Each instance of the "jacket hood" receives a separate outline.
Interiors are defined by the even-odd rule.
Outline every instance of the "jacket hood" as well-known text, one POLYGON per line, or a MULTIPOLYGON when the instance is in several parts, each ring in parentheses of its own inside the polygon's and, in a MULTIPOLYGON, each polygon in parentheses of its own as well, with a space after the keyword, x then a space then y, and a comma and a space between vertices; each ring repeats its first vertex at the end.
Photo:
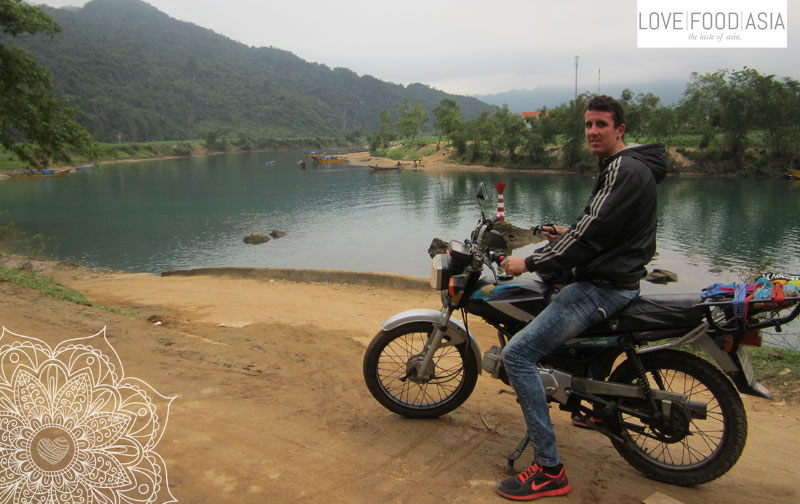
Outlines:
POLYGON ((643 162, 651 171, 654 177, 656 184, 662 182, 666 176, 667 172, 667 157, 664 143, 653 143, 644 145, 630 144, 607 159, 602 161, 606 164, 619 156, 630 156, 643 162))

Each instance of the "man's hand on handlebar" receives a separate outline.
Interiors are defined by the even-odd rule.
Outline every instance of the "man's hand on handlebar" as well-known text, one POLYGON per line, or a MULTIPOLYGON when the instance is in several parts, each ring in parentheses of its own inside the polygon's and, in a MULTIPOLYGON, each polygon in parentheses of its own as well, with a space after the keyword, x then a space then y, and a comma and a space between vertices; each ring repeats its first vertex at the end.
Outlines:
MULTIPOLYGON (((506 257, 501 260, 500 265, 507 274, 514 276, 518 276, 528 272, 528 270, 524 258, 506 257)), ((553 242, 562 234, 566 232, 568 228, 563 226, 559 226, 552 224, 546 224, 544 225, 539 225, 533 228, 532 227, 534 234, 543 233, 549 242, 553 242)))
POLYGON ((525 259, 516 257, 508 257, 502 261, 501 266, 506 273, 514 276, 518 276, 524 273, 528 272, 525 262, 525 259))
POLYGON ((552 242, 558 238, 558 236, 566 232, 568 228, 561 226, 557 226, 553 224, 546 224, 544 225, 536 226, 534 229, 534 234, 540 233, 544 234, 548 242, 552 242))

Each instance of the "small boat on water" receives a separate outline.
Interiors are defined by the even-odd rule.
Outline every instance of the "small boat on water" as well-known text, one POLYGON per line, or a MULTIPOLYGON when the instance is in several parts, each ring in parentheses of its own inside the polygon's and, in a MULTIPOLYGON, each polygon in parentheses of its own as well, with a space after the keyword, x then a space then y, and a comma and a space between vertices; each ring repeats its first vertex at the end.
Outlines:
POLYGON ((324 156, 325 154, 324 152, 314 151, 308 151, 310 152, 306 152, 306 156, 314 158, 320 156, 324 156))
POLYGON ((336 156, 328 156, 325 155, 321 156, 317 156, 312 158, 318 163, 323 164, 332 164, 345 163, 349 160, 347 158, 343 158, 336 156))
POLYGON ((61 170, 57 171, 53 169, 44 169, 40 171, 20 172, 9 172, 8 175, 14 178, 43 178, 58 177, 66 175, 68 172, 68 170, 61 170))
POLYGON ((790 175, 797 179, 800 179, 800 170, 788 168, 787 171, 790 175))
POLYGON ((266 161, 265 164, 267 166, 274 166, 275 164, 275 160, 270 160, 272 161, 266 161))
POLYGON ((400 170, 404 169, 402 165, 387 166, 380 167, 382 166, 374 165, 369 165, 372 170, 377 171, 385 171, 400 170))

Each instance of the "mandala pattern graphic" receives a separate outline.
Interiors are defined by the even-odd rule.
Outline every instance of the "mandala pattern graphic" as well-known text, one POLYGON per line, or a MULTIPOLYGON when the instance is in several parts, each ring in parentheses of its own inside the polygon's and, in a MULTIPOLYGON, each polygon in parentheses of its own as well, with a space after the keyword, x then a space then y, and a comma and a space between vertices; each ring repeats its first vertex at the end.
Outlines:
POLYGON ((177 502, 169 491, 166 462, 154 451, 166 428, 172 397, 163 396, 142 380, 125 376, 121 361, 106 337, 106 328, 92 336, 63 341, 53 349, 42 340, 12 333, 4 327, 0 339, 0 504, 91 504, 160 503, 177 502))

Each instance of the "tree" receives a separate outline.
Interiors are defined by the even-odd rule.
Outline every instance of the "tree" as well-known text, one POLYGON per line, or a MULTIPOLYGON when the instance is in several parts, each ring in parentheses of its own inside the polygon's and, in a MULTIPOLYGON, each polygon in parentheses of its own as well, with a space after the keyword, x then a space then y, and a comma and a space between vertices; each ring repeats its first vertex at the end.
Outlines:
POLYGON ((412 122, 413 120, 411 116, 410 103, 408 99, 404 98, 402 103, 398 110, 398 121, 397 125, 403 138, 407 138, 410 137, 412 129, 412 122))
POLYGON ((770 143, 772 156, 776 158, 790 157, 791 146, 795 143, 798 135, 798 121, 800 117, 800 83, 792 78, 784 78, 783 82, 776 81, 773 75, 763 76, 757 73, 752 80, 757 101, 755 119, 758 126, 763 129, 770 143))
POLYGON ((416 103, 413 108, 411 113, 413 126, 412 131, 412 137, 411 135, 412 142, 420 132, 426 129, 429 120, 429 116, 428 112, 424 109, 422 105, 418 103, 416 103))
POLYGON ((444 138, 450 139, 452 133, 459 127, 460 117, 460 110, 458 105, 453 99, 445 98, 440 103, 433 111, 435 117, 434 128, 437 133, 439 143, 444 138))
POLYGON ((380 117, 380 129, 376 136, 380 139, 381 145, 385 148, 389 146, 390 142, 397 138, 391 124, 391 116, 388 110, 382 110, 380 117))
POLYGON ((653 133, 653 123, 655 112, 660 106, 660 98, 652 93, 640 93, 636 95, 635 100, 630 99, 631 92, 628 88, 624 92, 620 103, 624 102, 626 125, 625 133, 637 137, 650 137, 653 133))
POLYGON ((412 143, 422 128, 426 127, 428 120, 428 114, 419 102, 414 105, 413 109, 409 110, 410 102, 406 97, 398 110, 399 119, 398 126, 404 138, 410 139, 412 143))
POLYGON ((678 133, 681 124, 679 120, 679 116, 677 110, 671 107, 660 106, 653 111, 653 116, 650 125, 652 135, 660 141, 669 144, 671 139, 678 133))
POLYGON ((496 124, 489 115, 489 111, 484 111, 480 116, 469 121, 461 122, 461 127, 452 134, 454 146, 460 155, 464 154, 470 163, 483 156, 484 152, 484 147, 488 146, 494 153, 493 140, 496 136, 498 128, 496 124))
MULTIPOLYGON (((723 134, 725 151, 737 167, 741 167, 744 154, 748 144, 748 133, 755 128, 757 115, 757 98, 754 84, 759 72, 745 67, 742 71, 720 70, 716 72, 703 75, 692 73, 692 80, 685 91, 680 106, 684 109, 684 113, 698 123, 707 125, 723 134)), ((703 149, 705 141, 700 144, 703 149)))
POLYGON ((469 122, 463 121, 460 118, 458 122, 454 127, 454 128, 449 135, 451 144, 459 157, 465 156, 468 147, 469 137, 469 122))
MULTIPOLYGON (((54 94, 49 73, 37 64, 34 58, 21 49, 0 44, 0 144, 32 168, 40 170, 47 167, 52 161, 71 162, 70 150, 77 151, 92 159, 96 159, 96 144, 86 130, 71 118, 77 113, 62 99, 54 94)), ((39 8, 28 5, 19 0, 0 0, 0 27, 3 33, 15 37, 24 33, 32 34, 45 33, 52 37, 60 30, 59 26, 39 8)))
POLYGON ((555 134, 552 120, 547 109, 543 107, 538 117, 530 117, 525 119, 526 127, 523 133, 520 153, 525 162, 536 165, 550 165, 552 161, 545 148, 546 144, 553 141, 555 134))
POLYGON ((628 88, 625 88, 621 93, 619 102, 624 106, 626 106, 633 102, 634 95, 632 90, 628 88))
POLYGON ((357 127, 345 131, 344 134, 346 140, 351 143, 354 144, 358 143, 360 138, 364 137, 364 131, 361 127, 357 127))
POLYGON ((367 139, 368 147, 370 153, 374 153, 382 147, 382 141, 381 137, 377 134, 373 135, 367 135, 367 139))
POLYGON ((219 151, 224 152, 227 148, 227 142, 224 136, 225 132, 220 128, 213 129, 209 129, 203 132, 206 149, 210 151, 219 151))
POLYGON ((522 143, 524 134, 527 127, 525 122, 520 114, 509 113, 508 105, 504 104, 502 108, 497 108, 494 117, 499 129, 497 143, 508 151, 510 160, 515 160, 517 147, 522 143))
POLYGON ((567 104, 560 105, 551 110, 549 114, 553 131, 562 139, 562 162, 565 168, 571 169, 583 165, 592 164, 591 155, 585 145, 584 110, 589 98, 589 94, 580 94, 577 99, 571 101, 567 104))

